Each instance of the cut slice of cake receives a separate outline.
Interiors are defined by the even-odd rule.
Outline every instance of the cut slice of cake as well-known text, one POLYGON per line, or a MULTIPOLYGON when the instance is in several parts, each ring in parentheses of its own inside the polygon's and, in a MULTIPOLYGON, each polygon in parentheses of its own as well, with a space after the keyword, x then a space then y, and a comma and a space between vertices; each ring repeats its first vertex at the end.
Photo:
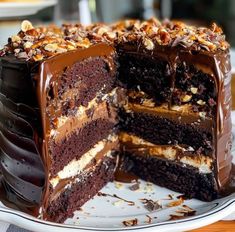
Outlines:
POLYGON ((228 180, 231 167, 231 119, 230 115, 231 105, 230 82, 231 76, 228 50, 224 51, 220 49, 223 43, 220 29, 214 25, 212 29, 196 28, 177 22, 166 22, 162 24, 155 20, 151 20, 143 23, 131 21, 127 28, 123 23, 115 25, 124 31, 117 47, 119 62, 119 79, 127 90, 127 100, 121 110, 121 134, 120 139, 125 160, 124 165, 127 169, 144 179, 180 192, 184 192, 187 196, 194 197, 204 200, 211 200, 218 197, 219 190, 228 180), (214 35, 212 42, 207 40, 214 35), (131 26, 131 33, 128 31, 131 26))

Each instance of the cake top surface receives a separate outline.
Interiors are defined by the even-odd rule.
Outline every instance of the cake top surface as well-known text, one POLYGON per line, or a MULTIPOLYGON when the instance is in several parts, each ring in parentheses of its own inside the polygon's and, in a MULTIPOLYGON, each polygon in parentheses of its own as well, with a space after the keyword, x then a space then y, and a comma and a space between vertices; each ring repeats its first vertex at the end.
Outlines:
POLYGON ((20 59, 39 61, 52 56, 79 48, 86 48, 94 44, 101 42, 105 42, 111 44, 119 44, 128 42, 136 42, 143 45, 146 50, 153 50, 156 46, 169 47, 180 47, 192 50, 214 52, 221 50, 223 51, 228 49, 230 45, 226 41, 222 29, 213 23, 210 28, 191 26, 179 21, 172 21, 166 20, 162 22, 155 18, 152 18, 146 21, 134 20, 126 20, 111 24, 98 23, 87 26, 80 24, 64 24, 60 27, 52 25, 44 27, 41 26, 35 27, 27 20, 23 21, 21 25, 21 29, 17 35, 14 35, 8 39, 8 43, 0 52, 0 56, 4 56, 6 54, 13 54, 20 59))

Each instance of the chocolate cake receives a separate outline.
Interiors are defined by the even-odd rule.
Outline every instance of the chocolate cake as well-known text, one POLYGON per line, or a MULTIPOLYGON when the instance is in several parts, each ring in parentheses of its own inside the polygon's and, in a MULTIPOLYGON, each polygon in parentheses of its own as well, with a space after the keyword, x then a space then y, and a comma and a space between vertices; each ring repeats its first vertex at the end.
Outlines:
POLYGON ((134 174, 143 179, 199 199, 209 201, 219 197, 221 192, 228 182, 231 169, 231 117, 230 68, 229 46, 220 28, 215 23, 209 28, 188 26, 181 22, 169 21, 161 22, 154 18, 147 21, 127 20, 110 25, 102 24, 93 24, 88 26, 66 24, 61 27, 51 26, 34 28, 29 21, 23 21, 20 32, 8 39, 8 43, 1 52, 0 63, 0 116, 1 193, 1 200, 43 219, 58 222, 63 222, 92 197, 108 182, 113 180, 115 173, 122 172, 134 174))

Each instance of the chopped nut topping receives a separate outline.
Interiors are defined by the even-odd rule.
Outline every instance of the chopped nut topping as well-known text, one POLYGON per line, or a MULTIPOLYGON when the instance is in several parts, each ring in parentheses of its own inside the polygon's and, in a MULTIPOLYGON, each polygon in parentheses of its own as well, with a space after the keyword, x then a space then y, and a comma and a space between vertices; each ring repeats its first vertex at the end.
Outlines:
POLYGON ((67 52, 67 49, 60 47, 59 46, 56 50, 57 53, 62 53, 67 52))
POLYGON ((206 112, 199 112, 199 116, 204 119, 205 119, 206 115, 206 112))
POLYGON ((24 44, 24 48, 28 48, 32 47, 33 43, 28 41, 25 43, 24 44))
POLYGON ((21 24, 21 29, 23 32, 27 32, 29 30, 33 29, 32 23, 29 21, 28 20, 24 20, 21 24))
POLYGON ((183 95, 182 102, 189 102, 191 100, 192 96, 190 95, 185 95, 184 97, 183 95))
POLYGON ((197 101, 197 104, 202 106, 205 105, 205 101, 204 101, 200 99, 200 100, 197 101))
POLYGON ((25 52, 19 52, 17 56, 17 58, 22 59, 27 59, 28 57, 27 53, 25 52))
POLYGON ((20 42, 21 40, 21 38, 17 35, 13 35, 11 38, 12 42, 20 42))
POLYGON ((38 61, 43 60, 44 57, 42 56, 44 55, 38 54, 34 56, 33 57, 34 61, 38 61))
POLYGON ((153 50, 154 48, 154 42, 153 44, 152 40, 145 38, 144 41, 145 48, 148 50, 153 50))
POLYGON ((58 45, 54 43, 52 44, 47 44, 44 48, 45 50, 51 52, 55 52, 57 50, 58 46, 58 45))
POLYGON ((108 32, 108 27, 101 27, 100 29, 99 27, 97 34, 102 36, 103 34, 108 32))
MULTIPOLYGON (((128 20, 122 21, 112 24, 97 24, 97 23, 86 26, 79 24, 63 24, 60 28, 52 25, 47 27, 34 27, 28 20, 24 20, 21 25, 21 30, 18 34, 13 36, 9 39, 8 43, 0 52, 1 56, 14 53, 16 57, 34 60, 42 59, 79 48, 87 48, 92 45, 97 43, 104 42, 110 44, 116 44, 130 42, 137 42, 141 41, 146 50, 153 51, 157 45, 164 46, 189 48, 193 50, 205 52, 209 51, 224 50, 228 49, 229 45, 226 41, 222 30, 214 22, 210 28, 190 26, 178 21, 172 21, 166 20, 162 22, 154 18, 145 21, 135 20, 128 20)), ((192 94, 195 94, 201 90, 193 87, 191 89, 192 94)))
POLYGON ((199 89, 195 87, 191 87, 191 89, 190 89, 193 94, 197 94, 198 90, 199 89))

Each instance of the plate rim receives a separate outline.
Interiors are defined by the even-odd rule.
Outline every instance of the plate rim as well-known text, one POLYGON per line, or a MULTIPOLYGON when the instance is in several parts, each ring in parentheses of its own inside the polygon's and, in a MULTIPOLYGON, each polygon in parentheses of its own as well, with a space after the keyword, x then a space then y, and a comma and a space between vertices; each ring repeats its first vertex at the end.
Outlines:
MULTIPOLYGON (((158 222, 150 224, 138 225, 130 227, 114 228, 101 227, 99 228, 84 226, 66 224, 62 224, 51 222, 36 218, 28 214, 21 212, 17 210, 4 207, 0 206, 0 220, 1 218, 1 213, 8 214, 27 220, 33 223, 36 223, 35 226, 38 225, 48 226, 54 229, 58 229, 63 230, 68 229, 72 231, 96 231, 100 232, 103 231, 108 232, 131 231, 136 231, 134 230, 143 231, 149 229, 157 228, 161 229, 166 226, 175 225, 180 226, 184 229, 188 229, 199 228, 192 225, 191 224, 192 228, 189 228, 187 224, 190 222, 196 222, 204 220, 204 226, 224 218, 235 211, 235 193, 234 193, 224 198, 221 198, 211 202, 217 205, 211 210, 202 214, 182 219, 174 220, 170 221, 158 222), (215 216, 217 216, 215 220, 213 220, 215 216), (207 218, 208 219, 207 223, 205 223, 207 218)), ((12 221, 6 221, 12 224, 20 226, 16 222, 12 221)), ((30 226, 27 227, 23 226, 28 230, 30 226)), ((177 228, 174 228, 174 231, 176 231, 177 228)))

